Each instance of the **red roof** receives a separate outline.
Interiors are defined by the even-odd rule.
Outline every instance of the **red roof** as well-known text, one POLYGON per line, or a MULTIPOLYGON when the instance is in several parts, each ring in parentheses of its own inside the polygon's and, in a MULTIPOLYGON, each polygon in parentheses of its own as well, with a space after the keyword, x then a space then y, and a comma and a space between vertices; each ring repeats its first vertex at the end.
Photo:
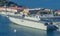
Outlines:
POLYGON ((22 10, 24 8, 16 7, 9 7, 12 9, 18 10, 18 9, 22 10))
POLYGON ((60 12, 60 10, 56 10, 58 11, 54 11, 56 12, 60 12))

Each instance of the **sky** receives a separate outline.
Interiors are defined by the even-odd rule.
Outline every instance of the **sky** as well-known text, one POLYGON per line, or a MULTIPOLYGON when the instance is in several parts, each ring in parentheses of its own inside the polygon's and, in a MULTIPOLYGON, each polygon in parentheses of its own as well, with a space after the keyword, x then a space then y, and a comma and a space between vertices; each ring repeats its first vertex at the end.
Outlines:
POLYGON ((42 8, 55 9, 59 9, 60 11, 60 0, 9 0, 16 3, 19 5, 20 5, 30 8, 42 8))

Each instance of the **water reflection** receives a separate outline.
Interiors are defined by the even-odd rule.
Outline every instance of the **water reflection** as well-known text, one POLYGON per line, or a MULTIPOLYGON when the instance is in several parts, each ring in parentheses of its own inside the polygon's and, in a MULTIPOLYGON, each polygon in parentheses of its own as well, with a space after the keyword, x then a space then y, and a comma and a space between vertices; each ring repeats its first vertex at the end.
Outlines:
POLYGON ((14 28, 12 29, 16 29, 16 33, 15 33, 17 36, 21 35, 20 36, 46 36, 46 31, 38 30, 40 29, 35 29, 23 26, 19 25, 15 25, 13 24, 10 26, 14 28), (43 35, 43 34, 44 34, 45 35, 43 35))
POLYGON ((8 18, 4 16, 0 15, 0 35, 2 36, 6 35, 7 36, 8 35, 10 31, 10 27, 9 26, 10 22, 8 18))
POLYGON ((47 36, 54 36, 54 32, 52 31, 47 31, 47 36))

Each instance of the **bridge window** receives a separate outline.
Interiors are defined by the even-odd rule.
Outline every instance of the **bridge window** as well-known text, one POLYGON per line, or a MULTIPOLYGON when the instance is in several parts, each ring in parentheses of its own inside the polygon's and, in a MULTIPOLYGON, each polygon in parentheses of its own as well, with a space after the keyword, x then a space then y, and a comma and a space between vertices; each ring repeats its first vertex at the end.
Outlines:
POLYGON ((51 14, 51 12, 40 12, 40 14, 51 14))

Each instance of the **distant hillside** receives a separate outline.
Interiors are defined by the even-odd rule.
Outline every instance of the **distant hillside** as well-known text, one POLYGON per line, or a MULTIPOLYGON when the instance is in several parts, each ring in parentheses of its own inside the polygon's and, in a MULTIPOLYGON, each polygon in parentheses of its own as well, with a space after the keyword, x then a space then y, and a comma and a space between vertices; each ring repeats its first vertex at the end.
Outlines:
POLYGON ((0 6, 2 6, 8 3, 10 1, 8 0, 0 0, 0 6))
POLYGON ((4 6, 4 5, 8 7, 13 7, 11 6, 15 7, 13 6, 23 7, 19 5, 14 2, 12 2, 8 0, 0 0, 0 7, 4 6))

